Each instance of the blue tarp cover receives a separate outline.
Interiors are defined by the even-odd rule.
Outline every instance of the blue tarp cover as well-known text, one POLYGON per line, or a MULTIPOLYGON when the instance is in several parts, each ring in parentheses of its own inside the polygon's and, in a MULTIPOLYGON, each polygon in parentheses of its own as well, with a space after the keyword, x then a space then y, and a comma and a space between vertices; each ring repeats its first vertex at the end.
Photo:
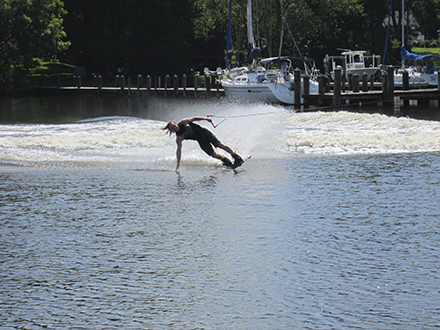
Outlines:
POLYGON ((420 55, 408 52, 403 45, 401 48, 401 56, 402 60, 408 60, 406 59, 413 60, 421 60, 433 58, 440 58, 440 55, 430 54, 424 55, 420 55))

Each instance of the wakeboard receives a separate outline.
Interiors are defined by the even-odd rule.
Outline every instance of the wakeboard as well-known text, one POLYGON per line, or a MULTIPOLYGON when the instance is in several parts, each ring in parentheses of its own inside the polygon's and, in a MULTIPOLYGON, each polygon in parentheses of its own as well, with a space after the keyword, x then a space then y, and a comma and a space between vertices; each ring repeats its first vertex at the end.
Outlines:
POLYGON ((253 156, 249 156, 244 158, 243 157, 243 161, 242 163, 238 165, 239 164, 232 164, 232 166, 226 166, 226 167, 231 169, 235 169, 241 166, 248 160, 253 156))

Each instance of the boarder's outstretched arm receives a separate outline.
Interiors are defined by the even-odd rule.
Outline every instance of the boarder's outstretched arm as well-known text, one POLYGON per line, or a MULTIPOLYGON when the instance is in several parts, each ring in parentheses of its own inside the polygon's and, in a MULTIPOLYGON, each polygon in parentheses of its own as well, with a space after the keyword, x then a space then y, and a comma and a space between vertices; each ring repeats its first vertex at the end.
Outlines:
POLYGON ((190 123, 194 121, 200 121, 205 120, 212 123, 212 119, 208 117, 202 117, 196 116, 198 117, 190 117, 179 120, 181 121, 179 122, 185 124, 190 123))
POLYGON ((176 156, 177 160, 175 172, 176 171, 178 174, 179 172, 181 157, 182 144, 183 138, 181 136, 177 136, 176 139, 177 148, 176 151, 176 156))

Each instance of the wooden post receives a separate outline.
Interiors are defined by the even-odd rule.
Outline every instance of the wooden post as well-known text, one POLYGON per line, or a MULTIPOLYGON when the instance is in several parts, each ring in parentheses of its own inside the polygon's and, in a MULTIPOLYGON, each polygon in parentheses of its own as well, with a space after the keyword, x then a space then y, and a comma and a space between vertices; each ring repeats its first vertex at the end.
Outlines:
POLYGON ((362 90, 363 92, 367 92, 368 90, 368 80, 369 76, 365 71, 362 75, 362 90))
POLYGON ((198 83, 199 75, 198 71, 194 76, 194 85, 195 95, 197 98, 198 87, 198 83))
POLYGON ((177 95, 179 86, 179 80, 177 74, 175 74, 173 78, 174 96, 175 95, 177 95))
POLYGON ((352 77, 353 81, 352 85, 353 87, 353 92, 359 92, 359 78, 360 78, 359 74, 355 73, 352 77))
POLYGON ((126 76, 122 75, 120 77, 120 84, 121 90, 122 92, 125 88, 125 77, 126 76))
POLYGON ((309 75, 305 74, 303 77, 303 100, 304 108, 309 108, 309 101, 308 97, 310 93, 310 79, 309 75))
POLYGON ((298 68, 297 67, 294 71, 294 107, 298 107, 298 109, 301 105, 301 70, 298 68))
POLYGON ((351 91, 353 90, 353 74, 354 73, 351 72, 347 73, 348 81, 348 90, 351 91))
POLYGON ((394 98, 394 68, 393 66, 389 66, 387 70, 387 96, 388 100, 393 100, 394 98))
POLYGON ((183 92, 184 98, 186 95, 187 79, 187 78, 186 74, 183 74, 182 78, 182 82, 183 92))
POLYGON ((402 75, 402 89, 405 90, 409 90, 409 74, 407 70, 403 70, 402 75))
POLYGON ((342 101, 341 94, 341 85, 342 71, 339 67, 335 69, 334 74, 334 85, 333 104, 336 105, 340 105, 342 101))
MULTIPOLYGON (((323 95, 325 94, 326 86, 326 78, 325 76, 321 74, 318 78, 319 88, 318 86, 319 95, 323 95)), ((318 105, 321 106, 325 103, 324 102, 322 98, 319 98, 318 101, 318 105)))
POLYGON ((345 71, 341 69, 342 70, 341 73, 341 91, 344 92, 345 92, 346 88, 346 84, 345 86, 346 80, 346 76, 345 71))
POLYGON ((382 99, 385 100, 387 99, 387 81, 388 75, 385 73, 383 73, 381 77, 382 79, 382 99))
POLYGON ((80 90, 81 88, 81 77, 79 74, 77 77, 77 89, 80 90))
POLYGON ((438 91, 440 91, 440 70, 436 73, 438 74, 437 78, 438 82, 438 91))
POLYGON ((137 87, 138 93, 139 95, 140 88, 144 87, 142 86, 143 84, 142 75, 139 74, 137 77, 137 87))
POLYGON ((149 75, 147 75, 146 80, 146 84, 147 92, 150 93, 151 91, 151 76, 149 75))

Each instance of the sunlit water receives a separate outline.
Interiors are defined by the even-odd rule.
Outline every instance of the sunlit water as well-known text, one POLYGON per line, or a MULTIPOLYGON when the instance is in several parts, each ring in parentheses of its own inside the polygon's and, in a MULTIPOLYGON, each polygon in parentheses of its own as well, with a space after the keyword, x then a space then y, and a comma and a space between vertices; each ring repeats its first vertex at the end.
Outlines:
POLYGON ((294 113, 281 107, 262 105, 243 105, 199 101, 161 103, 153 114, 143 114, 137 109, 134 116, 90 116, 63 124, 5 124, 0 126, 0 276, 0 325, 2 329, 336 329, 431 329, 440 327, 440 238, 438 222, 440 215, 440 123, 436 121, 343 111, 294 113), (175 173, 175 140, 159 130, 168 120, 214 113, 214 123, 229 117, 215 129, 204 122, 221 140, 243 155, 253 157, 236 171, 226 169, 200 151, 196 142, 184 141, 181 175, 175 173))

